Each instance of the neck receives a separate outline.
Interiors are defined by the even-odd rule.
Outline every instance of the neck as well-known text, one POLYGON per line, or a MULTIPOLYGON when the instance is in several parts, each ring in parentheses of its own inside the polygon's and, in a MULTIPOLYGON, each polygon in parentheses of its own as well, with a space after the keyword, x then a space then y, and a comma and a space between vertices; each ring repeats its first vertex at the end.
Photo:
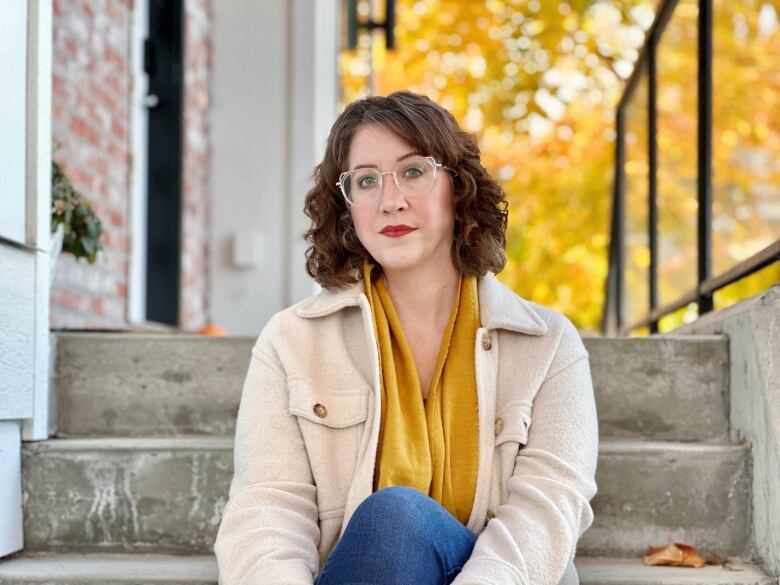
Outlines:
POLYGON ((413 318, 418 323, 422 321, 428 323, 432 322, 447 321, 456 295, 456 289, 459 283, 460 276, 457 270, 451 262, 445 262, 433 267, 418 267, 414 269, 401 271, 383 270, 383 277, 394 306, 402 320, 406 317, 413 318))

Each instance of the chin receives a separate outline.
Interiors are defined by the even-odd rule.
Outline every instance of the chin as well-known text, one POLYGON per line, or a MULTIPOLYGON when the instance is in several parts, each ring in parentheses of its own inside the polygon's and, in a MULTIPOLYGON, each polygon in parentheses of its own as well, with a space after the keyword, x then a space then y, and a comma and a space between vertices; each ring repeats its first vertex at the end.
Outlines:
POLYGON ((402 251, 398 250, 392 251, 385 250, 380 252, 371 252, 373 257, 385 270, 398 271, 406 270, 414 268, 422 263, 422 258, 416 253, 411 254, 406 251, 402 251))
POLYGON ((417 262, 409 261, 405 261, 396 259, 392 259, 384 261, 381 259, 377 259, 377 261, 385 271, 391 271, 395 272, 404 271, 415 268, 418 264, 417 262))
POLYGON ((385 270, 398 272, 414 270, 424 267, 437 268, 440 263, 451 263, 450 248, 444 248, 444 243, 440 246, 422 246, 417 242, 408 242, 401 245, 392 245, 394 242, 376 242, 380 244, 365 247, 378 264, 385 270))

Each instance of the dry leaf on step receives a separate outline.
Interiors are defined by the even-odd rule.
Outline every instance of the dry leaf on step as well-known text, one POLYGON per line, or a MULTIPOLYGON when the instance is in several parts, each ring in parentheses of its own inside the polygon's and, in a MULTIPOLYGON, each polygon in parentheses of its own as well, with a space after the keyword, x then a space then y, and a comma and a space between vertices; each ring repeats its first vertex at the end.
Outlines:
POLYGON ((682 544, 670 541, 665 548, 650 546, 644 560, 645 565, 656 565, 683 566, 700 568, 706 565, 706 561, 699 556, 697 548, 682 544))
POLYGON ((208 323, 195 332, 199 335, 208 336, 226 336, 227 334, 226 330, 222 327, 211 323, 208 323))

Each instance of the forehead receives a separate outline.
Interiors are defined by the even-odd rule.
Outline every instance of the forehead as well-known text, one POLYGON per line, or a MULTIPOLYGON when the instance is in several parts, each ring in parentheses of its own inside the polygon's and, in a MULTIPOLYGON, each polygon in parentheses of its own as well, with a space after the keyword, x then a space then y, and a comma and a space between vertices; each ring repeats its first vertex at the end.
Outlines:
POLYGON ((378 124, 362 125, 355 133, 351 141, 347 160, 348 166, 351 169, 358 165, 370 165, 378 167, 391 166, 397 162, 398 158, 411 152, 415 152, 418 150, 388 128, 378 124))

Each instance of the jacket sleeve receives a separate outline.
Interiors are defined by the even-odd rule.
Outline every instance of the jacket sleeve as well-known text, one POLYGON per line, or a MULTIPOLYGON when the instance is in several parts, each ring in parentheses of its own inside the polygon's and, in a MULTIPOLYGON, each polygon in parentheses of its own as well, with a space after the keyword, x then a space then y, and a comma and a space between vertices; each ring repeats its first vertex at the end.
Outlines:
POLYGON ((519 451, 513 474, 509 479, 507 502, 499 508, 477 539, 470 557, 452 585, 559 585, 568 565, 574 558, 578 539, 592 524, 594 516, 589 502, 598 490, 595 481, 598 447, 598 424, 588 354, 574 327, 567 319, 562 338, 547 374, 534 400, 527 444, 519 451))
POLYGON ((220 585, 312 585, 319 562, 317 545, 320 539, 316 492, 302 436, 296 418, 289 413, 286 377, 271 350, 263 350, 258 341, 252 351, 249 368, 243 387, 237 420, 234 449, 234 474, 214 548, 218 565, 220 585))

